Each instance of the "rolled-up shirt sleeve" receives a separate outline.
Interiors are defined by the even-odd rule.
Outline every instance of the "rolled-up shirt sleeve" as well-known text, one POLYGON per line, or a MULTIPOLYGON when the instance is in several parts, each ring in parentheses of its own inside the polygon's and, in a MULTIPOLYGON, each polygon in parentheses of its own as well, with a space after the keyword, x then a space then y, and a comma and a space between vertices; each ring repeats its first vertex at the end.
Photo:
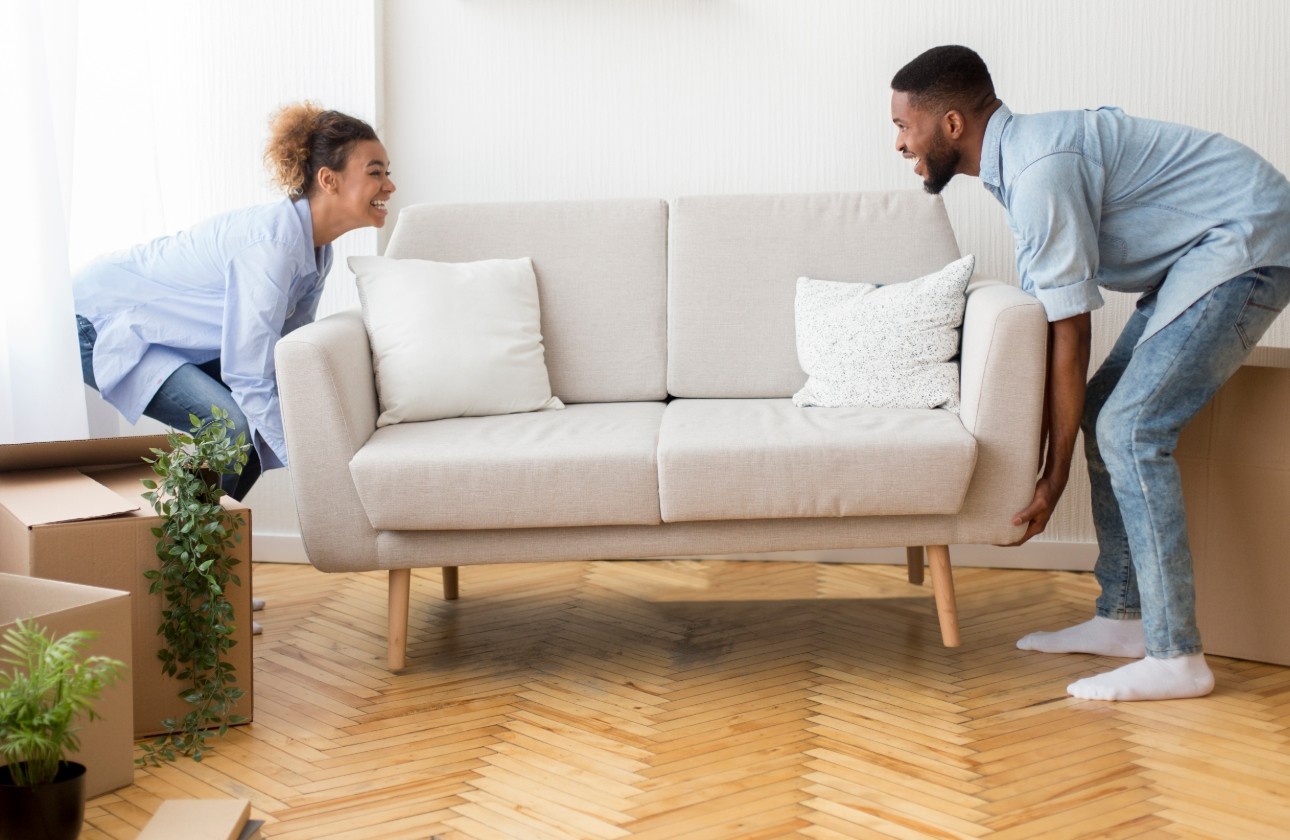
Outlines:
POLYGON ((1018 174, 1010 188, 1009 213, 1017 239, 1017 266, 1023 288, 1037 297, 1044 307, 1050 322, 1097 310, 1104 302, 1095 280, 1099 266, 1098 233, 1101 209, 1102 168, 1076 153, 1057 152, 1039 159, 1018 174))
POLYGON ((295 267, 291 253, 281 245, 266 241, 247 246, 228 262, 221 350, 221 375, 251 426, 252 440, 264 469, 286 466, 286 448, 276 381, 274 348, 281 335, 290 305, 289 293, 295 267))

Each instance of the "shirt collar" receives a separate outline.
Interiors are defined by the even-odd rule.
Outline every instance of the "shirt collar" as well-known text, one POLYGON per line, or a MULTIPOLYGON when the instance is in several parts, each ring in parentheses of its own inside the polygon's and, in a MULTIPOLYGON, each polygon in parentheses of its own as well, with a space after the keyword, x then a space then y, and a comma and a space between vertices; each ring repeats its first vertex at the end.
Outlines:
POLYGON ((997 189, 1002 188, 1001 163, 1001 144, 1003 131, 1013 115, 1006 104, 1000 103, 999 107, 990 117, 983 139, 979 177, 984 184, 997 189))

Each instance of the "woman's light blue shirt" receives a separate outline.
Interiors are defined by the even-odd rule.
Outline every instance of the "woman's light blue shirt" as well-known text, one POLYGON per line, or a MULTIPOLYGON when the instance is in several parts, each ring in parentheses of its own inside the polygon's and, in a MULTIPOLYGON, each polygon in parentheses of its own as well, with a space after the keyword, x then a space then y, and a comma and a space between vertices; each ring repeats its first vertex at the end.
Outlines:
POLYGON ((1093 311, 1104 303, 1098 289, 1157 294, 1156 305, 1140 341, 1145 341, 1216 286, 1251 269, 1264 266, 1290 266, 1290 181, 1254 151, 1227 137, 1176 124, 1131 117, 1116 108, 1021 115, 1001 106, 990 118, 984 138, 980 174, 983 184, 1004 206, 1017 243, 1016 262, 1023 288, 1041 300, 1051 321, 1093 311))
POLYGON ((94 375, 102 396, 134 423, 167 378, 184 363, 202 364, 219 357, 222 378, 248 420, 263 468, 286 466, 286 450, 275 375, 274 346, 281 336, 313 320, 332 259, 332 246, 314 247, 309 201, 285 199, 279 202, 229 212, 204 221, 188 230, 97 259, 77 273, 72 281, 77 313, 91 321, 98 335, 94 350, 94 375))

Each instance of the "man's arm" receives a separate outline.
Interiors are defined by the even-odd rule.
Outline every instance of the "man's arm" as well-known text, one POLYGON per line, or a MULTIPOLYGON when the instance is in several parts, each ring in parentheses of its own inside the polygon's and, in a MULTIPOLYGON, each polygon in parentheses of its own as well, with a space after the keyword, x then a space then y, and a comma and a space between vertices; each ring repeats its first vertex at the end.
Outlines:
POLYGON ((1084 313, 1050 323, 1051 348, 1048 362, 1045 411, 1048 439, 1043 471, 1030 504, 1012 519, 1013 526, 1028 523, 1026 532, 1014 545, 1020 545, 1044 530, 1067 484, 1074 449, 1084 408, 1091 339, 1091 315, 1084 313))

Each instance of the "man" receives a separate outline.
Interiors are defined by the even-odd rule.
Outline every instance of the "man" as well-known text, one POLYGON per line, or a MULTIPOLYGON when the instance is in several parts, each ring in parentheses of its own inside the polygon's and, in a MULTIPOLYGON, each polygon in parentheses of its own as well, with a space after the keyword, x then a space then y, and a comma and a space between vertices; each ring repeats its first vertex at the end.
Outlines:
POLYGON ((1178 125, 1133 118, 1114 108, 1026 115, 1014 114, 996 97, 989 72, 978 54, 963 46, 940 46, 927 51, 902 68, 892 80, 892 118, 898 130, 896 147, 935 194, 957 174, 976 176, 1003 205, 1017 242, 1017 265, 1023 288, 1042 301, 1051 324, 1046 415, 1049 433, 1043 468, 1031 502, 1012 522, 1027 527, 1018 545, 1043 531, 1067 483, 1076 434, 1082 425, 1092 487, 1092 505, 1099 546, 1096 574, 1101 590, 1093 620, 1057 632, 1028 634, 1017 643, 1020 649, 1130 657, 1139 661, 1068 686, 1069 693, 1082 699, 1145 700, 1204 696, 1214 688, 1195 622, 1193 579, 1180 480, 1172 452, 1182 428, 1236 370, 1290 297, 1290 182, 1253 151, 1225 137, 1178 125), (1135 312, 1103 365, 1087 384, 1091 312, 1103 304, 1099 288, 1142 293, 1135 312))

